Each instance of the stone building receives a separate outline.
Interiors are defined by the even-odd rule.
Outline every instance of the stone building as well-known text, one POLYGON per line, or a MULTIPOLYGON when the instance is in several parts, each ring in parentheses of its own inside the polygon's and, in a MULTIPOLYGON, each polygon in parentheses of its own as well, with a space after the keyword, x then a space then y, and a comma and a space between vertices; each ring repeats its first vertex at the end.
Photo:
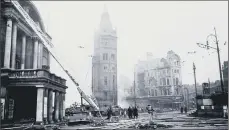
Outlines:
MULTIPOLYGON (((64 113, 64 107, 65 95, 67 87, 66 84, 66 80, 50 72, 50 54, 46 47, 38 36, 33 30, 21 13, 17 9, 11 2, 7 0, 8 1, 1 1, 2 6, 1 11, 2 15, 1 19, 1 40, 0 38, 1 49, 1 99, 3 106, 2 118, 3 122, 13 122, 23 120, 31 119, 37 123, 48 123, 57 122, 63 119, 64 113)), ((27 13, 39 27, 44 34, 47 40, 51 41, 51 37, 46 33, 43 22, 38 10, 35 6, 31 1, 18 1, 23 10, 27 13)))
POLYGON ((147 70, 145 70, 145 83, 146 89, 147 87, 149 91, 148 95, 154 96, 161 95, 180 95, 181 91, 182 80, 181 73, 181 61, 179 56, 172 51, 169 51, 166 58, 157 59, 150 61, 152 63, 149 69, 147 70))
POLYGON ((99 29, 95 32, 94 43, 94 51, 92 67, 92 91, 94 96, 96 97, 99 107, 106 107, 112 105, 117 105, 117 36, 116 31, 112 26, 108 12, 106 8, 107 7, 104 7, 104 11, 101 18, 100 25, 99 29))
POLYGON ((136 76, 137 74, 135 81, 136 79, 138 89, 136 90, 138 94, 137 96, 142 99, 141 100, 140 102, 142 102, 143 98, 151 101, 146 101, 153 104, 155 105, 153 106, 158 106, 158 101, 160 105, 160 106, 177 107, 181 106, 182 105, 183 95, 182 80, 181 69, 181 60, 179 56, 175 53, 172 51, 168 51, 167 56, 164 58, 152 58, 148 59, 145 61, 139 61, 135 68, 136 76))

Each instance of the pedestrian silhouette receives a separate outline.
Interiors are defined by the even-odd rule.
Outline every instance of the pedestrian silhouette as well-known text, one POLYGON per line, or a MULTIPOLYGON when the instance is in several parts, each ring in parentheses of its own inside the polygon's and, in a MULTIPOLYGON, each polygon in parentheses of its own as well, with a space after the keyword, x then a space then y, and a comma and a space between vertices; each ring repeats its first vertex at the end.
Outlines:
POLYGON ((181 107, 180 112, 181 110, 181 114, 183 114, 183 107, 181 107))

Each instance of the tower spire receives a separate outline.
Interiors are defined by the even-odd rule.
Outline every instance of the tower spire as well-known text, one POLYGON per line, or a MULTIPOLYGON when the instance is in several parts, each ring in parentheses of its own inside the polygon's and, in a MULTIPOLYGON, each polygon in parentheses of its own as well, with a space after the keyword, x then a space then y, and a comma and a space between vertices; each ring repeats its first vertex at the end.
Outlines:
POLYGON ((108 13, 107 5, 105 4, 104 3, 104 8, 103 13, 108 13))

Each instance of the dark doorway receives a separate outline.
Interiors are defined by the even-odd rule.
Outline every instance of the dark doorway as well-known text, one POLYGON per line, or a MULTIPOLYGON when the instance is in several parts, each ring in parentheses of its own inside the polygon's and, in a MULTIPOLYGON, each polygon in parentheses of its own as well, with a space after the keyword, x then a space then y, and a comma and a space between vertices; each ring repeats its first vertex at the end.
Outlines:
POLYGON ((19 121, 23 119, 25 120, 32 119, 32 117, 35 121, 36 115, 36 104, 37 92, 35 87, 11 87, 13 88, 8 88, 9 95, 9 99, 12 99, 14 103, 13 112, 13 120, 15 121, 19 121))

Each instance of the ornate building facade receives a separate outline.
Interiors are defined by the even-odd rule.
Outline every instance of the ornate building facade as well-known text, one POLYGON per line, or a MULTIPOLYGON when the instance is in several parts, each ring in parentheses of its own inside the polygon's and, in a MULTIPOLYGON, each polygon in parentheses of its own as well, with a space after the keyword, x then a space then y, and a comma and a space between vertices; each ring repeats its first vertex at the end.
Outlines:
POLYGON ((106 8, 105 6, 101 19, 99 29, 95 32, 94 43, 94 52, 92 64, 92 90, 93 94, 97 100, 99 107, 106 107, 112 105, 117 105, 117 38, 116 31, 112 26, 108 12, 106 8))
MULTIPOLYGON (((1 1, 2 6, 1 11, 2 16, 0 20, 1 20, 1 38, 0 42, 1 46, 1 100, 3 106, 2 118, 3 122, 13 122, 22 120, 33 119, 34 122, 39 123, 48 123, 57 122, 63 119, 64 115, 64 107, 65 95, 67 87, 66 84, 66 80, 50 72, 50 54, 48 50, 42 41, 29 25, 26 20, 23 16, 11 2, 7 0, 8 1, 1 1)), ((44 24, 38 11, 34 4, 30 1, 18 1, 20 5, 24 10, 33 20, 39 27, 49 40, 51 41, 51 37, 45 32, 44 24)))
POLYGON ((166 58, 159 59, 155 59, 148 70, 145 70, 145 83, 146 87, 148 90, 148 95, 152 96, 163 95, 180 95, 181 87, 182 83, 181 70, 181 61, 179 56, 172 51, 169 51, 166 58))
MULTIPOLYGON (((181 64, 181 60, 179 56, 180 55, 178 55, 172 51, 168 51, 166 57, 164 58, 157 58, 153 59, 153 58, 148 59, 145 61, 139 61, 137 65, 135 67, 135 72, 136 76, 135 77, 137 98, 139 98, 139 104, 142 104, 143 106, 147 105, 146 102, 155 106, 174 107, 178 108, 182 104, 183 100, 183 89, 182 85, 181 64), (144 99, 144 103, 143 102, 144 99)), ((131 97, 127 99, 132 101, 131 97)))

